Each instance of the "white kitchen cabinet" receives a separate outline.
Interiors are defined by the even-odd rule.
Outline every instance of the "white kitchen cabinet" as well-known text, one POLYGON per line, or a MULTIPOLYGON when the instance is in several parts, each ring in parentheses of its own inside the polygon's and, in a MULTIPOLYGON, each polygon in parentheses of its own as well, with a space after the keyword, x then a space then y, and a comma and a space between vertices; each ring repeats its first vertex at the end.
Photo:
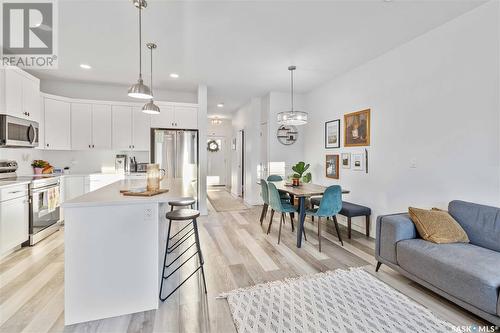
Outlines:
POLYGON ((40 122, 41 118, 41 109, 40 105, 41 101, 40 92, 40 84, 38 80, 31 80, 24 77, 22 86, 23 102, 23 108, 22 117, 39 122, 40 122))
POLYGON ((23 76, 18 70, 14 69, 5 69, 5 100, 6 114, 17 117, 20 117, 24 118, 23 111, 23 97, 22 93, 23 83, 23 76))
POLYGON ((29 202, 27 196, 21 197, 1 202, 0 217, 0 255, 10 250, 28 240, 29 234, 28 235, 29 219, 29 202))
POLYGON ((168 105, 162 104, 160 102, 159 106, 161 110, 160 114, 156 115, 151 115, 151 127, 156 128, 167 128, 190 129, 198 129, 198 108, 194 106, 168 105))
POLYGON ((113 149, 120 150, 130 150, 132 147, 132 108, 128 106, 118 106, 112 105, 112 145, 113 149))
POLYGON ((112 134, 113 138, 112 143, 113 149, 120 150, 132 150, 145 151, 149 150, 151 120, 149 115, 142 112, 141 108, 137 107, 119 106, 112 106, 112 134))
POLYGON ((92 148, 92 104, 75 103, 71 103, 71 148, 74 150, 87 150, 92 148))
POLYGON ((64 177, 63 185, 64 187, 64 201, 67 201, 82 195, 86 193, 85 190, 85 186, 86 180, 89 176, 77 175, 69 175, 64 177))
POLYGON ((182 129, 198 129, 198 108, 189 106, 181 106, 175 105, 175 127, 182 129))
POLYGON ((151 115, 151 127, 156 128, 171 128, 175 127, 174 125, 175 121, 174 110, 174 106, 170 105, 165 105, 159 104, 160 110, 160 114, 155 114, 151 115))
POLYGON ((71 126, 70 107, 70 103, 67 102, 49 98, 45 98, 44 103, 44 115, 45 149, 60 150, 67 150, 71 149, 71 126))
POLYGON ((112 149, 112 116, 111 105, 92 104, 92 149, 112 149))
POLYGON ((132 149, 140 151, 148 151, 150 144, 150 137, 151 119, 149 114, 143 113, 141 108, 136 108, 136 107, 132 109, 132 128, 133 132, 132 139, 132 149))
POLYGON ((0 85, 1 92, 0 93, 1 99, 0 112, 12 116, 36 121, 40 121, 40 97, 39 80, 27 73, 17 68, 5 68, 0 70, 0 81, 3 81, 0 85))

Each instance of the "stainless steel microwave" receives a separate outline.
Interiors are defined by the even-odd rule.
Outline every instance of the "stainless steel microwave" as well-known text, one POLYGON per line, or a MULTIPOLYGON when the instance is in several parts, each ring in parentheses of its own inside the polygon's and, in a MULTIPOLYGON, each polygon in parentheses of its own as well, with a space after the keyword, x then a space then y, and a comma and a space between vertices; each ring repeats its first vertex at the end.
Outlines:
POLYGON ((37 122, 15 117, 7 115, 0 115, 0 147, 37 147, 39 142, 39 126, 37 122))

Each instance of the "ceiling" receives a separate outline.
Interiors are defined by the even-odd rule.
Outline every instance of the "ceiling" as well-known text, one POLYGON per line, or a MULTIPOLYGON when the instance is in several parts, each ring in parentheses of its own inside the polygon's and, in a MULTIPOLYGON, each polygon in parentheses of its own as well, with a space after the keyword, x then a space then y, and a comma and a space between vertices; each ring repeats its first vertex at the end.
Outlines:
MULTIPOLYGON (((198 83, 207 83, 209 96, 209 114, 230 114, 254 96, 260 96, 269 91, 289 91, 288 65, 296 64, 296 91, 306 92, 331 79, 482 4, 484 1, 423 0, 307 1, 168 1, 150 0, 143 14, 143 42, 154 41, 159 45, 155 53, 154 87, 171 90, 196 91, 198 83), (174 71, 181 77, 173 80, 168 76, 174 71), (220 101, 226 105, 223 109, 215 107, 220 101)), ((41 78, 129 85, 136 81, 138 74, 138 12, 129 0, 101 0, 85 1, 59 0, 59 68, 55 70, 39 70, 34 73, 41 78), (91 64, 92 70, 83 70, 78 66, 82 63, 91 64)), ((149 51, 144 47, 143 67, 145 81, 149 82, 149 51)))

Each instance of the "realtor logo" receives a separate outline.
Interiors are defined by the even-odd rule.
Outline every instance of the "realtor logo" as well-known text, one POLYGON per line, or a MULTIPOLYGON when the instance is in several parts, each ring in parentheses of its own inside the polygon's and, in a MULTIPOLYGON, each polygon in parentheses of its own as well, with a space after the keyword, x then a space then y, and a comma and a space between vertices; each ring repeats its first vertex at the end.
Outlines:
POLYGON ((50 0, 26 2, 4 1, 2 5, 2 66, 10 65, 25 68, 57 68, 56 41, 55 35, 56 27, 55 2, 50 0))

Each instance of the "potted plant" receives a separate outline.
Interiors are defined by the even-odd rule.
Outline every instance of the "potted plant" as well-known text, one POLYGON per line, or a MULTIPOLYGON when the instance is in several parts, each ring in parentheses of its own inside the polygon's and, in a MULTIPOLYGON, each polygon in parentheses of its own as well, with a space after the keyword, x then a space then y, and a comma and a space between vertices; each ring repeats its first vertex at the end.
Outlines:
POLYGON ((43 169, 49 164, 46 161, 42 160, 34 160, 31 165, 34 169, 34 173, 37 174, 42 174, 43 169))
POLYGON ((301 161, 296 164, 296 165, 292 166, 292 171, 293 169, 294 173, 292 176, 293 181, 296 186, 300 184, 300 181, 307 183, 311 182, 312 176, 310 172, 305 172, 309 169, 310 165, 302 161, 301 161))

